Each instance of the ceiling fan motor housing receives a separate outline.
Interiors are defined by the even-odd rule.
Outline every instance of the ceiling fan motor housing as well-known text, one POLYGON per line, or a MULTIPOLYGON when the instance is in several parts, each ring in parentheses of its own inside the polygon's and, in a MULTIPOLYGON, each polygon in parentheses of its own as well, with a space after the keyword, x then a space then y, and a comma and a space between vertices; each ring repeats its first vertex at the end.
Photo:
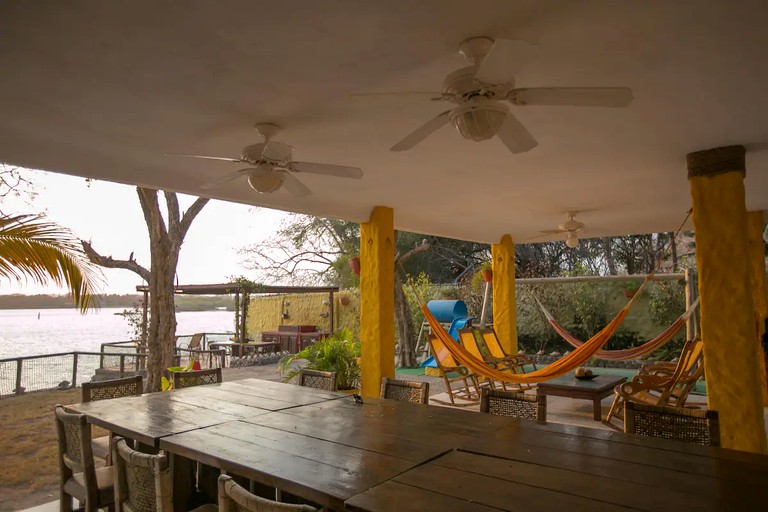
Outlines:
POLYGON ((487 140, 495 136, 501 129, 508 113, 507 108, 498 102, 488 101, 482 102, 472 103, 458 107, 451 112, 451 120, 461 135, 466 139, 476 141, 480 141, 487 140))

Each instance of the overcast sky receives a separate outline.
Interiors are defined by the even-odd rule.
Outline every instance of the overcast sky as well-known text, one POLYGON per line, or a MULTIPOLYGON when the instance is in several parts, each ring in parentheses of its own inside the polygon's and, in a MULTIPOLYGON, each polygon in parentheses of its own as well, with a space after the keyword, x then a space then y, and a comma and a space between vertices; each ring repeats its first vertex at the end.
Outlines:
MULTIPOLYGON (((25 171, 34 182, 37 196, 29 205, 9 197, 3 201, 3 211, 8 214, 47 212, 48 219, 71 229, 80 239, 91 240, 95 249, 103 255, 110 255, 117 259, 126 259, 132 251, 140 264, 149 268, 149 245, 146 227, 134 186, 94 181, 89 184, 84 178, 40 171, 25 171)), ((240 248, 267 238, 278 228, 281 221, 288 214, 284 212, 219 201, 210 201, 193 222, 182 247, 177 271, 179 284, 197 284, 225 282, 232 275, 245 275, 254 279, 258 277, 241 266, 240 248)), ((118 269, 105 269, 104 293, 135 293, 135 286, 142 284, 141 278, 129 271, 118 269)), ((0 279, 0 294, 21 293, 66 293, 66 289, 19 284, 0 279)), ((190 196, 180 196, 181 206, 184 211, 195 199, 190 196)))

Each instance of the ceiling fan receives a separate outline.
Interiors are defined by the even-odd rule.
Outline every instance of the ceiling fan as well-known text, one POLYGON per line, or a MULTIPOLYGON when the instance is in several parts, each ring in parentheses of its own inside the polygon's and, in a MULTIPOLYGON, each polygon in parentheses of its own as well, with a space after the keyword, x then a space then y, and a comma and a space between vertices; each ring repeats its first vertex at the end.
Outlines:
POLYGON ((312 192, 294 175, 304 173, 325 175, 343 178, 360 179, 363 174, 361 168, 317 163, 292 161, 292 146, 270 140, 281 129, 278 125, 270 123, 260 123, 254 126, 258 133, 264 138, 264 142, 246 146, 242 151, 240 158, 184 154, 166 154, 166 156, 175 156, 222 161, 248 165, 246 167, 228 174, 201 187, 207 189, 215 188, 225 183, 244 176, 251 188, 262 194, 272 193, 283 187, 291 194, 299 197, 308 196, 312 192))
POLYGON ((458 105, 440 114, 415 130, 392 147, 391 151, 401 151, 410 149, 447 123, 452 122, 464 138, 475 141, 487 140, 497 135, 512 153, 522 153, 534 148, 539 143, 510 111, 507 102, 519 107, 531 105, 625 107, 631 103, 633 96, 632 89, 621 87, 561 87, 515 88, 514 76, 532 45, 524 41, 497 39, 481 36, 468 39, 460 43, 459 52, 472 64, 448 74, 443 83, 443 89, 439 96, 431 99, 438 101, 447 100, 458 105))
POLYGON ((567 212, 568 220, 565 222, 560 224, 556 230, 545 230, 540 232, 543 234, 557 234, 564 233, 566 234, 565 243, 568 248, 578 248, 579 242, 578 234, 584 231, 585 224, 573 218, 580 212, 567 212))

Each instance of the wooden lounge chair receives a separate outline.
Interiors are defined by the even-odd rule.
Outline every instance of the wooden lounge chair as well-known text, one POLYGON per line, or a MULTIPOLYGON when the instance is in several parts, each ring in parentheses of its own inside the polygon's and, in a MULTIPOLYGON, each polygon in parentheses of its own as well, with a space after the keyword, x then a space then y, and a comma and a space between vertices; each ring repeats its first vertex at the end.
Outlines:
POLYGON ((649 405, 631 402, 626 402, 625 407, 625 432, 638 435, 671 439, 700 444, 707 446, 720 446, 719 423, 717 411, 649 405))
POLYGON ((399 380, 383 377, 382 380, 380 396, 381 398, 418 403, 427 404, 429 399, 429 382, 420 382, 399 380))
POLYGON ((438 368, 442 375, 451 404, 455 404, 454 391, 450 383, 459 381, 464 383, 464 397, 468 400, 476 401, 479 400, 479 384, 476 375, 468 371, 468 369, 458 364, 440 339, 433 335, 429 335, 428 340, 433 356, 438 368), (471 381, 476 393, 474 396, 470 390, 468 380, 471 381), (457 377, 448 377, 449 373, 458 373, 457 377))
POLYGON ((676 362, 664 361, 655 361, 643 364, 639 370, 638 375, 647 375, 670 376, 674 373, 681 361, 686 365, 686 371, 690 371, 693 366, 696 365, 703 352, 703 343, 701 337, 696 339, 686 341, 676 362))
MULTIPOLYGON (((505 353, 496 333, 492 328, 488 327, 480 330, 483 341, 489 352, 494 359, 504 364, 505 368, 515 373, 526 373, 525 366, 532 366, 534 372, 537 368, 535 362, 530 356, 518 354, 509 354, 505 353)), ((534 386, 527 384, 519 384, 519 388, 523 390, 532 388, 534 386)))
MULTIPOLYGON (((122 437, 114 437, 112 449, 115 471, 115 501, 118 511, 145 512, 174 512, 173 499, 172 476, 166 454, 153 455, 139 452, 131 449, 122 437)), ((213 505, 202 505, 191 512, 214 512, 217 508, 213 505)))
POLYGON ((546 422, 546 395, 528 395, 520 393, 487 389, 483 389, 481 395, 480 412, 513 417, 536 421, 546 422))
POLYGON ((222 382, 222 372, 221 368, 213 368, 210 369, 182 372, 173 372, 173 389, 179 389, 183 388, 222 382))
MULTIPOLYGON (((503 361, 496 360, 488 354, 483 353, 478 343, 472 328, 465 328, 458 331, 461 344, 469 353, 477 359, 483 361, 490 367, 494 369, 501 370, 507 369, 503 361)), ((506 384, 501 381, 494 381, 483 376, 478 376, 477 379, 479 384, 487 383, 488 387, 492 389, 496 389, 497 385, 506 391, 506 384)))
POLYGON ((82 504, 84 512, 95 512, 101 508, 106 508, 110 511, 114 511, 114 489, 112 467, 107 467, 96 469, 92 450, 90 428, 85 415, 66 412, 62 405, 56 405, 54 410, 57 436, 60 483, 60 512, 73 512, 72 498, 76 499, 82 504))
MULTIPOLYGON (((82 387, 81 402, 87 402, 129 396, 140 396, 143 392, 143 382, 141 374, 133 377, 95 382, 82 383, 82 387)), ((111 458, 111 435, 107 435, 92 439, 92 445, 93 455, 98 458, 104 459, 109 466, 111 458)))
POLYGON ((311 506, 303 504, 291 504, 281 503, 257 496, 249 492, 234 481, 231 476, 225 475, 221 475, 218 480, 218 500, 219 504, 218 508, 219 512, 310 512, 318 510, 311 506))
POLYGON ((329 372, 305 369, 300 369, 298 381, 298 385, 301 386, 324 390, 333 391, 337 391, 336 372, 329 372))

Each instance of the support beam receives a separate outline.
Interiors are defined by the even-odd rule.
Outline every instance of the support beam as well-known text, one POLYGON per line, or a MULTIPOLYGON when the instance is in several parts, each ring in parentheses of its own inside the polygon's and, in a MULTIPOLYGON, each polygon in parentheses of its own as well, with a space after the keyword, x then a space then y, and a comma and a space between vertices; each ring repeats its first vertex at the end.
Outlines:
POLYGON ((493 298, 493 326, 506 353, 511 354, 518 354, 518 345, 516 319, 515 270, 515 251, 514 244, 510 235, 504 235, 498 244, 492 244, 493 298))
POLYGON ((747 258, 738 256, 747 254, 748 245, 744 182, 745 168, 745 148, 741 146, 731 146, 692 153, 687 156, 689 181, 692 197, 700 296, 701 327, 704 350, 709 408, 719 412, 720 420, 721 445, 726 448, 762 453, 766 453, 766 436, 763 418, 761 385, 749 269, 747 258))
POLYGON ((763 211, 747 213, 748 228, 749 260, 753 303, 757 334, 757 340, 760 356, 758 360, 760 367, 760 375, 762 383, 763 406, 768 406, 768 385, 766 373, 766 364, 764 348, 762 344, 762 338, 765 331, 765 320, 768 315, 768 295, 766 283, 765 244, 762 236, 764 227, 763 211))
POLYGON ((373 209, 369 222, 361 223, 360 242, 360 299, 361 371, 361 394, 365 397, 378 397, 382 377, 395 377, 394 355, 394 278, 395 238, 392 208, 378 206, 373 209))

